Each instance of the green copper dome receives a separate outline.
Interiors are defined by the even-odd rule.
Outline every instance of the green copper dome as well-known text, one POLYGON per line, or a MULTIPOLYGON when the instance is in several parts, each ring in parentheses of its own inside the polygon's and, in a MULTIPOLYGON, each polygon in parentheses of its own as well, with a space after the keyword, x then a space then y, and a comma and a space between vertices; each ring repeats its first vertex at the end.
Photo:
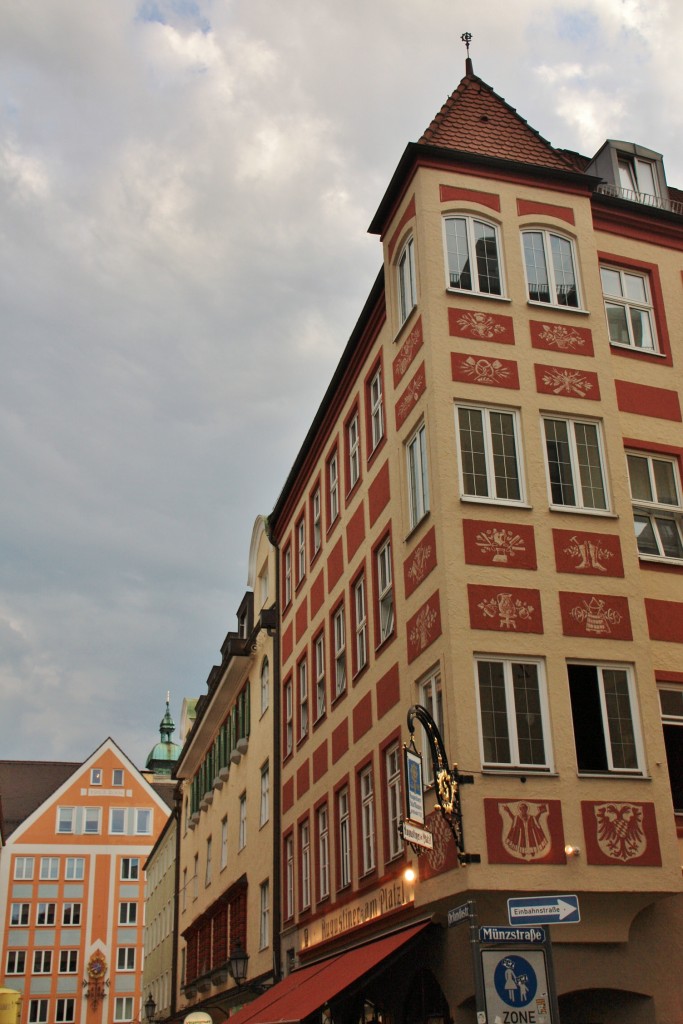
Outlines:
POLYGON ((146 768, 153 771, 155 775, 171 776, 173 767, 179 756, 181 749, 180 745, 171 740, 176 726, 170 712, 170 694, 168 694, 166 704, 165 712, 159 727, 160 733, 160 742, 153 747, 146 761, 146 768))

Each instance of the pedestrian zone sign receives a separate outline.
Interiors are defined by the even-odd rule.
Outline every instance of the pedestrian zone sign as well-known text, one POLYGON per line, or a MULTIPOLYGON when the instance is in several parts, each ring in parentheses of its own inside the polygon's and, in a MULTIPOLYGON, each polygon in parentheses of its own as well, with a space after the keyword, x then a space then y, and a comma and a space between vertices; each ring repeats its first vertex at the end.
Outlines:
POLYGON ((483 949, 481 953, 488 1024, 551 1024, 549 990, 545 951, 537 949, 511 950, 499 950, 483 949))

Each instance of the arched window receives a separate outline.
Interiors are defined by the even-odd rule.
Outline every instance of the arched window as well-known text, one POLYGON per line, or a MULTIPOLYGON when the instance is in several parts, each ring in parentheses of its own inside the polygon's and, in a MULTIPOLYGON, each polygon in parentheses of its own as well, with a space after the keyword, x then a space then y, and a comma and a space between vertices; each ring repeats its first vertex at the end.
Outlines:
POLYGON ((449 288, 491 295, 503 295, 501 266, 497 228, 492 224, 470 216, 450 216, 445 218, 445 232, 449 288))

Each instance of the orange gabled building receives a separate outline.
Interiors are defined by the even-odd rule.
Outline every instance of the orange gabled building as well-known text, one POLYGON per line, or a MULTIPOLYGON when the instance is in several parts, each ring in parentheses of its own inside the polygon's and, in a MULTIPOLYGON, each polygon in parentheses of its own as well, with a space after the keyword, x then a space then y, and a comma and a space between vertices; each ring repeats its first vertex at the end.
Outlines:
POLYGON ((22 992, 21 1024, 110 1024, 141 1019, 144 906, 143 864, 169 816, 173 783, 148 781, 109 737, 83 764, 16 761, 0 762, 0 790, 4 846, 0 852, 0 985, 22 992))

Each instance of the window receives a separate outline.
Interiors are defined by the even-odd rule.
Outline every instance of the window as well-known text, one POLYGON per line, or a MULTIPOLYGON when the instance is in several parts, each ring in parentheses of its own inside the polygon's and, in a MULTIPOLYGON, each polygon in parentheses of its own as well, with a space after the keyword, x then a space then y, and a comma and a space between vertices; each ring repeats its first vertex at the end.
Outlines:
POLYGON ((599 426, 596 422, 549 418, 544 418, 547 465, 552 505, 588 510, 607 510, 608 503, 599 426))
POLYGON ((30 903, 11 903, 10 922, 10 926, 27 926, 29 922, 30 910, 30 903))
POLYGON ((632 198, 637 201, 644 201, 645 197, 655 197, 659 195, 654 162, 627 155, 622 153, 618 155, 618 166, 619 180, 621 188, 632 193, 632 198))
POLYGON ((110 813, 110 824, 109 828, 110 834, 125 834, 125 819, 126 813, 124 808, 111 808, 110 813))
POLYGON ((84 832, 87 834, 99 834, 100 830, 101 814, 101 808, 86 807, 84 814, 84 832))
POLYGON ((135 971, 136 952, 136 948, 128 946, 126 947, 119 947, 117 950, 117 971, 135 971))
POLYGON ((417 525, 429 510, 429 492, 427 472, 426 437, 426 429, 423 423, 411 437, 406 445, 409 499, 409 516, 411 529, 417 525))
POLYGON ((205 871, 205 887, 210 885, 212 877, 212 838, 210 835, 206 840, 205 871))
POLYGON ((126 901, 119 904, 119 925, 135 925, 137 922, 137 902, 126 901))
POLYGON ((640 773, 642 761, 641 747, 635 708, 632 673, 630 667, 576 663, 567 665, 576 753, 579 772, 602 773, 609 772, 640 773))
POLYGON ((139 858, 135 857, 123 857, 121 863, 121 880, 139 880, 139 858))
POLYGON ((395 743, 385 752, 385 761, 387 796, 386 804, 388 839, 388 858, 392 859, 398 856, 403 850, 402 838, 399 833, 399 823, 402 817, 401 804, 401 774, 399 744, 395 743))
POLYGON ((381 366, 379 366, 371 378, 369 388, 370 422, 371 428, 370 432, 371 438, 372 452, 378 446, 384 435, 383 394, 382 375, 381 366))
POLYGON ((9 950, 7 955, 6 968, 6 974, 25 974, 26 956, 26 950, 9 950))
POLYGON ((269 881, 267 880, 260 885, 260 906, 259 929, 259 949, 263 949, 269 947, 269 933, 270 929, 269 920, 269 881))
POLYGON ((60 807, 58 810, 58 814, 57 833, 73 833, 74 829, 74 807, 60 807))
POLYGON ((33 974, 51 974, 52 966, 52 951, 45 949, 34 950, 33 961, 33 974))
POLYGON ((16 857, 14 864, 14 880, 32 880, 34 875, 34 857, 16 857))
POLYGON ((459 405, 456 409, 457 433, 459 453, 461 494, 466 497, 500 502, 505 501, 521 502, 523 498, 518 419, 516 412, 499 409, 459 405))
POLYGON ((348 488, 350 492, 359 480, 360 474, 360 449, 359 418, 357 410, 349 422, 347 428, 348 475, 348 488))
POLYGON ((324 641, 324 634, 320 633, 316 638, 314 644, 314 654, 316 685, 316 721, 320 720, 325 714, 325 664, 324 641))
POLYGON ((47 926, 51 927, 55 925, 56 915, 56 904, 54 903, 39 902, 37 905, 36 922, 36 926, 47 926))
POLYGON ((683 541, 681 531, 681 492, 677 466, 675 459, 641 453, 628 452, 627 461, 634 514, 634 521, 638 550, 642 556, 675 559, 683 559, 683 541))
POLYGON ((546 737, 548 731, 545 689, 542 677, 542 664, 537 661, 528 661, 477 659, 476 665, 481 736, 482 764, 487 767, 523 767, 531 769, 550 768, 546 737))
POLYGON ((318 857, 318 897, 321 901, 329 896, 329 824, 327 803, 318 808, 317 815, 318 857))
POLYGON ((134 999, 130 996, 115 997, 114 1010, 114 1022, 127 1022, 133 1020, 133 1007, 134 999))
POLYGON ((683 689, 675 686, 667 686, 663 684, 659 690, 659 696, 670 783, 674 809, 676 813, 683 813, 683 689))
POLYGON ((299 720, 299 742, 308 735, 308 724, 309 720, 308 715, 309 710, 308 699, 308 691, 307 662, 305 658, 298 665, 299 720))
POLYGON ((42 857, 40 863, 40 880, 57 880, 59 877, 59 859, 55 857, 42 857))
POLYGON ((65 876, 67 880, 84 880, 84 871, 85 861, 83 857, 68 857, 66 861, 66 869, 65 876))
POLYGON ((293 916, 294 910, 294 861, 293 838, 290 834, 285 840, 285 919, 289 919, 293 916))
POLYGON ((29 1002, 29 1024, 47 1024, 48 1018, 48 1013, 49 999, 31 999, 29 1002))
POLYGON ((367 663, 367 620, 365 586, 365 578, 362 574, 356 581, 353 586, 355 641, 355 673, 360 672, 367 663))
POLYGON ((648 279, 645 274, 603 266, 600 270, 610 340, 611 344, 624 345, 634 349, 649 352, 657 351, 653 311, 648 279))
POLYGON ((115 787, 122 787, 124 784, 124 769, 113 769, 112 776, 112 785, 115 787))
POLYGON ((188 887, 187 876, 187 868, 183 868, 182 891, 182 911, 185 912, 187 908, 187 891, 188 887))
MULTIPOLYGON (((435 722, 443 737, 444 732, 443 701, 440 671, 436 669, 431 671, 419 684, 419 701, 427 710, 435 722)), ((426 787, 434 784, 432 760, 428 753, 429 745, 426 733, 422 728, 422 743, 421 748, 424 754, 423 767, 423 779, 426 787)))
POLYGON ((346 690, 346 664, 345 641, 345 625, 344 608, 342 604, 335 612, 333 616, 334 649, 335 683, 335 698, 340 696, 346 690))
POLYGON ((361 846, 363 875, 375 869, 375 822, 373 777, 372 766, 369 765, 360 772, 359 782, 361 809, 361 846))
POLYGON ((305 521, 303 517, 299 520, 297 527, 297 584, 302 581, 306 572, 306 550, 305 527, 305 521))
POLYGON ((349 793, 347 787, 339 792, 337 800, 339 836, 339 887, 342 889, 351 884, 351 846, 350 823, 349 793))
POLYGON ((91 786, 100 786, 102 783, 102 768, 92 768, 91 771, 91 775, 90 782, 91 786))
POLYGON ((260 804, 260 817, 259 815, 260 827, 268 822, 269 818, 269 763, 266 762, 261 769, 260 804))
POLYGON ((59 974, 72 974, 77 973, 78 961, 78 949, 66 949, 60 951, 59 958, 59 974))
POLYGON ((263 716, 269 705, 269 661, 267 657, 264 657, 261 667, 260 678, 261 712, 263 716))
POLYGON ((56 1013, 55 1018, 56 1024, 71 1024, 75 1019, 75 999, 70 997, 68 998, 57 998, 56 1003, 56 1013))
POLYGON ((147 835, 151 834, 152 828, 152 813, 150 809, 138 808, 135 811, 135 830, 136 834, 143 834, 147 835))
POLYGON ((239 825, 238 850, 242 850, 246 846, 247 836, 247 805, 246 792, 241 794, 239 804, 239 825))
POLYGON ((376 555, 377 566, 379 626, 379 641, 381 645, 393 632, 394 626, 394 614, 391 555, 391 544, 388 538, 378 550, 376 555))
POLYGON ((283 555, 284 567, 283 571, 284 585, 284 601, 285 607, 291 602, 292 594, 292 573, 291 550, 291 545, 287 545, 283 555))
POLYGON ((193 864, 194 869, 193 878, 193 900, 197 900, 199 893, 199 880, 198 882, 199 874, 198 870, 199 858, 199 853, 194 853, 193 864))
POLYGON ((293 748, 293 703, 292 682, 291 678, 284 684, 284 698, 285 717, 284 740, 284 753, 285 757, 289 756, 292 752, 293 748))
POLYGON ((81 922, 81 903, 73 902, 67 902, 62 905, 62 925, 67 926, 78 926, 81 922))
POLYGON ((445 221, 445 229, 448 271, 448 287, 456 289, 496 295, 501 295, 501 276, 498 249, 497 230, 493 225, 471 217, 447 217, 445 221))
POLYGON ((338 456, 335 449, 327 464, 328 492, 328 500, 329 498, 328 511, 329 525, 335 522, 339 514, 339 485, 338 456))
POLYGON ((397 262, 399 303, 399 321, 401 325, 405 322, 416 303, 416 290, 414 260, 414 243, 411 236, 402 249, 397 262))
POLYGON ((221 844, 220 867, 222 871, 227 866, 228 856, 228 820, 226 815, 221 822, 221 844))
POLYGON ((321 494, 319 485, 314 492, 311 501, 312 542, 312 546, 313 558, 317 554, 321 547, 322 537, 321 512, 321 494))
POLYGON ((311 904, 310 867, 311 860, 310 853, 310 827, 308 821, 301 823, 299 835, 301 874, 301 906, 302 910, 309 909, 311 904))
POLYGON ((547 231, 526 231, 522 234, 528 293, 529 300, 562 306, 579 307, 579 299, 572 244, 571 240, 547 231))

